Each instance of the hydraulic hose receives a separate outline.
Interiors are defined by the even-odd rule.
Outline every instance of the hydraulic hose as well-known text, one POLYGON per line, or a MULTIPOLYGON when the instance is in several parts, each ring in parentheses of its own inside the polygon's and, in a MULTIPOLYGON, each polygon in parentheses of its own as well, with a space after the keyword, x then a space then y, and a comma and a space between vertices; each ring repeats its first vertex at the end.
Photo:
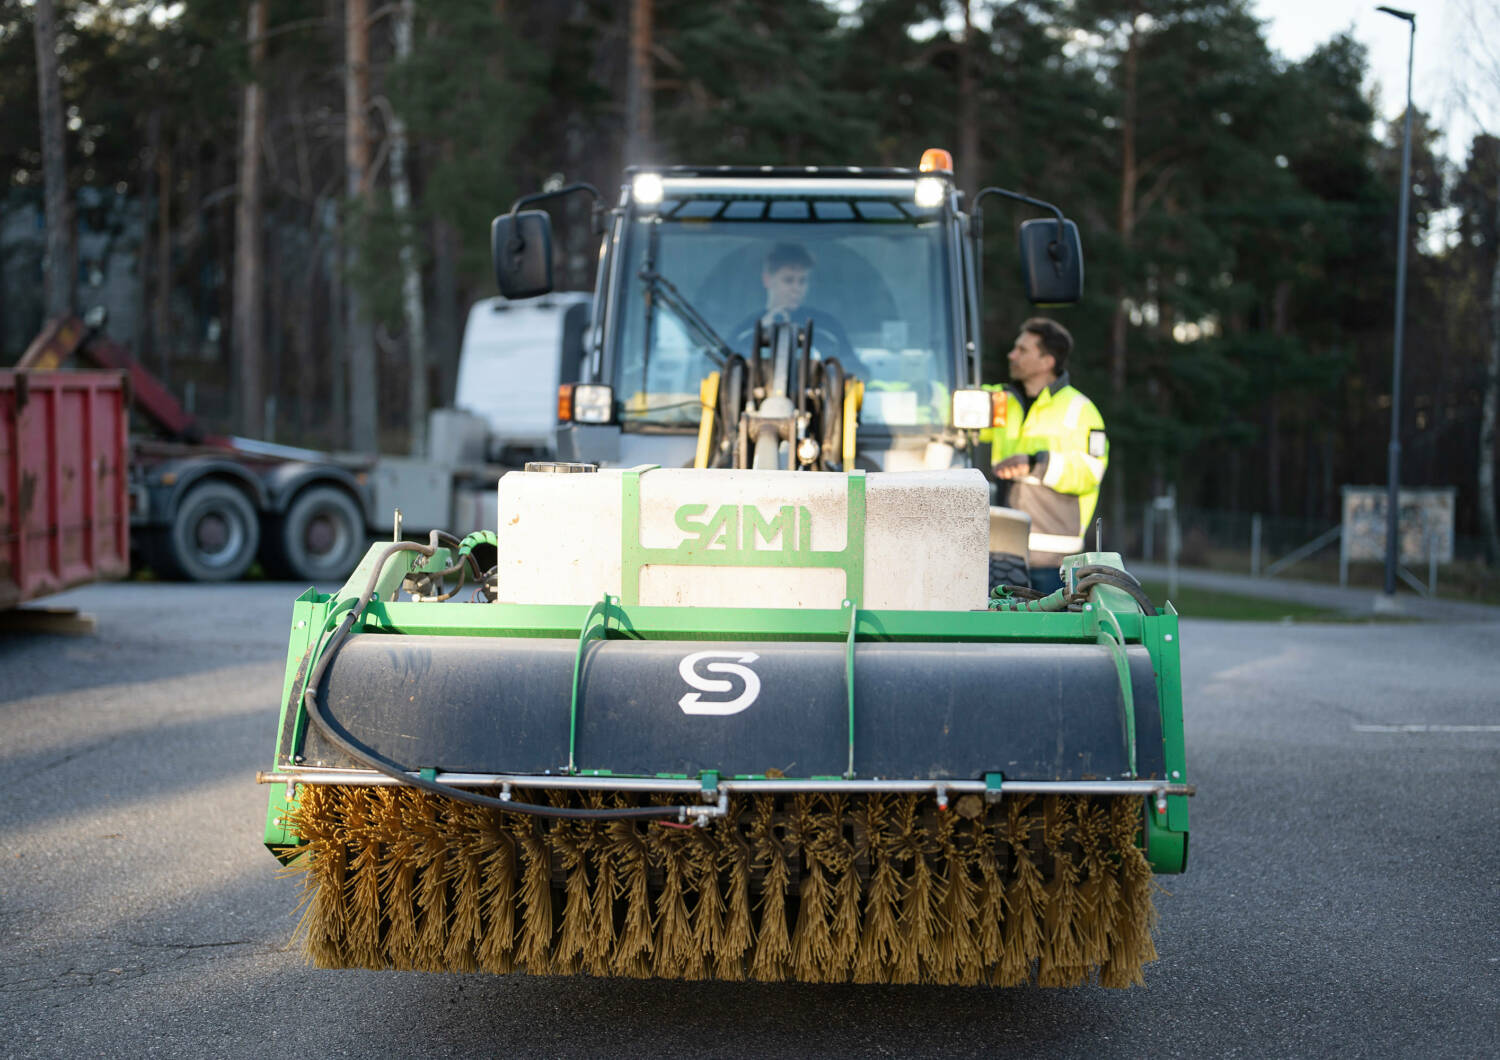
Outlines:
POLYGON ((1088 590, 1097 585, 1105 585, 1125 591, 1148 615, 1156 615, 1156 607, 1135 577, 1122 569, 1095 564, 1075 567, 1075 591, 1071 593, 1061 589, 1045 596, 1026 590, 1003 597, 992 598, 989 604, 990 610, 1007 611, 1056 612, 1080 609, 1086 601, 1088 590))
POLYGON ((735 353, 726 359, 722 372, 717 415, 720 440, 709 462, 709 467, 722 468, 732 466, 740 419, 745 410, 745 396, 750 388, 747 379, 750 371, 748 363, 742 355, 735 353))
POLYGON ((394 542, 384 550, 355 606, 348 611, 333 634, 316 666, 307 676, 302 693, 302 704, 309 717, 322 734, 348 755, 399 783, 480 806, 529 816, 602 820, 684 818, 691 808, 680 805, 599 809, 569 808, 523 803, 486 796, 424 778, 340 733, 324 715, 317 701, 317 689, 348 634, 374 596, 379 579, 386 565, 395 554, 402 551, 415 551, 429 557, 433 555, 441 538, 452 537, 433 530, 427 545, 411 542, 394 542))
POLYGON ((1073 568, 1075 577, 1080 579, 1094 574, 1098 574, 1125 579, 1139 587, 1140 583, 1135 576, 1125 569, 1101 564, 1084 564, 1073 568))
POLYGON ((989 606, 991 610, 1003 611, 1052 612, 1061 612, 1069 610, 1070 601, 1064 590, 1060 589, 1050 594, 1042 595, 1027 589, 1027 595, 1017 595, 1009 597, 992 598, 989 606))
MULTIPOLYGON (((466 583, 465 572, 472 573, 476 582, 483 582, 486 575, 480 570, 477 558, 470 552, 461 554, 458 563, 440 570, 421 572, 432 581, 434 587, 440 586, 444 578, 457 573, 459 577, 457 584, 447 592, 430 595, 422 594, 421 598, 430 602, 445 602, 461 591, 466 583)), ((429 544, 441 543, 456 551, 462 548, 464 542, 452 534, 439 530, 433 530, 430 535, 429 544)))
MULTIPOLYGON (((483 577, 478 562, 471 552, 463 554, 459 563, 444 570, 432 573, 443 576, 456 572, 467 564, 471 572, 477 580, 483 577)), ((464 542, 454 535, 440 530, 434 530, 430 532, 429 545, 439 542, 452 549, 460 549, 464 542)))
POLYGON ((821 362, 822 368, 820 384, 822 392, 820 414, 822 460, 829 470, 843 470, 842 434, 843 428, 843 399, 845 384, 845 376, 841 363, 834 357, 821 362))
POLYGON ((1095 573, 1079 578, 1075 584, 1075 596, 1080 602, 1090 588, 1097 585, 1105 585, 1119 589, 1129 594, 1147 615, 1156 615, 1156 607, 1140 585, 1133 577, 1115 568, 1104 568, 1094 567, 1095 573))

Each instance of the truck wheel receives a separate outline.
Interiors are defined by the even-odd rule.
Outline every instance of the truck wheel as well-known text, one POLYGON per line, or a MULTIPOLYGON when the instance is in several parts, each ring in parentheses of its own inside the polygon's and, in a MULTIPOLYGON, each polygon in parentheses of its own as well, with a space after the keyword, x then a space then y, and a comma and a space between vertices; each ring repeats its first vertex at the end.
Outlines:
POLYGON ((211 481, 192 487, 178 506, 171 523, 152 550, 152 566, 165 577, 193 581, 230 581, 242 577, 254 560, 260 537, 260 527, 255 509, 243 492, 228 483, 211 481))
POLYGON ((334 486, 318 485, 306 489, 294 499, 278 526, 276 566, 279 573, 299 581, 318 581, 341 580, 347 577, 357 564, 364 551, 367 539, 363 516, 358 505, 348 493, 334 486))
POLYGON ((1029 569, 1026 557, 1009 553, 991 552, 989 556, 989 584, 992 589, 998 585, 1006 585, 1018 587, 1029 587, 1029 569))

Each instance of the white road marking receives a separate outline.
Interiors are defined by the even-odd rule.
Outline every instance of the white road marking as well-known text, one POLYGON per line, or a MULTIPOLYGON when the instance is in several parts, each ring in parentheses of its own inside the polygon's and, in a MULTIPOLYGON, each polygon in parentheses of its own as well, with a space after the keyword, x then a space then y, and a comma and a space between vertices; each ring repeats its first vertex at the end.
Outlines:
POLYGON ((1356 732, 1377 733, 1500 733, 1500 725, 1424 724, 1410 724, 1388 725, 1372 724, 1368 725, 1353 725, 1352 730, 1356 732))

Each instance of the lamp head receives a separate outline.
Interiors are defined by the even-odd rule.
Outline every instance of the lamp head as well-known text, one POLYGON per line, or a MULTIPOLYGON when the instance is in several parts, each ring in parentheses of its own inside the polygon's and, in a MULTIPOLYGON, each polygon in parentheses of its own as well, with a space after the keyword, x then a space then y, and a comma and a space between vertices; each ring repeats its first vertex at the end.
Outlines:
POLYGON ((1415 13, 1394 8, 1387 6, 1378 6, 1376 10, 1406 21, 1414 25, 1415 19, 1415 13))

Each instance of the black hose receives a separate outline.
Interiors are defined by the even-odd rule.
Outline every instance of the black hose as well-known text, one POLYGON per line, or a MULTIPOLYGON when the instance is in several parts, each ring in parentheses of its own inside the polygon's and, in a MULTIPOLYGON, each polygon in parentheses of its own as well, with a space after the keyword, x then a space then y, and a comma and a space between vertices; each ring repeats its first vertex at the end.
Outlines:
POLYGON ((320 732, 348 755, 401 784, 484 807, 538 817, 594 819, 598 820, 682 818, 689 808, 684 806, 661 806, 602 809, 568 808, 522 803, 481 795, 424 778, 339 733, 323 715, 317 700, 317 689, 352 627, 374 596, 379 578, 390 559, 399 551, 416 551, 428 556, 434 555, 439 537, 452 537, 433 530, 427 546, 412 542, 394 542, 383 551, 366 587, 353 608, 347 612, 329 641, 317 665, 307 677, 302 692, 303 707, 320 732))
POLYGON ((1106 576, 1123 578, 1138 586, 1141 584, 1137 578, 1128 571, 1121 568, 1100 564, 1084 564, 1073 568, 1075 578, 1081 579, 1093 574, 1101 574, 1106 576))
POLYGON ((750 376, 748 390, 752 393, 758 388, 766 386, 765 372, 761 352, 763 347, 768 345, 769 338, 761 318, 757 318, 754 330, 750 363, 750 376))
MULTIPOLYGON (((439 570, 421 572, 433 580, 435 587, 441 585, 443 580, 456 573, 459 575, 458 583, 449 591, 422 598, 430 602, 446 602, 459 593, 467 582, 464 575, 466 570, 472 573, 476 582, 482 582, 485 576, 479 566, 477 558, 471 552, 460 557, 458 564, 439 570)), ((454 535, 441 530, 432 530, 429 537, 429 546, 434 546, 439 542, 454 550, 461 549, 463 542, 454 535)))
POLYGON ((1044 598, 1047 594, 1037 590, 1033 589, 1028 586, 1006 586, 1010 596, 1024 600, 1038 600, 1044 598))
POLYGON ((823 399, 821 411, 822 429, 821 445, 825 467, 831 470, 843 470, 842 436, 843 432, 843 399, 845 383, 845 375, 841 364, 836 358, 828 358, 822 362, 822 381, 823 399))
MULTIPOLYGON (((441 578, 460 571, 467 565, 476 580, 482 579, 482 573, 477 560, 472 553, 463 555, 457 564, 441 570, 425 572, 435 577, 441 578)), ((429 537, 429 548, 439 542, 454 550, 461 548, 463 543, 461 539, 450 533, 440 530, 431 530, 429 537)), ((440 600, 448 599, 462 587, 462 580, 453 592, 438 598, 440 600)))
POLYGON ((744 357, 736 353, 727 358, 722 371, 718 405, 718 424, 719 444, 709 463, 710 467, 721 468, 729 466, 732 462, 739 428, 739 418, 744 411, 748 382, 749 366, 744 357))
POLYGON ((1119 577, 1122 572, 1114 568, 1102 568, 1109 573, 1094 573, 1080 579, 1075 584, 1075 597, 1081 601, 1088 589, 1096 585, 1105 585, 1119 589, 1129 594, 1144 610, 1146 614, 1154 616, 1157 612, 1154 604, 1133 577, 1119 577))
POLYGON ((813 328, 813 322, 809 319, 804 330, 795 336, 797 361, 794 374, 796 390, 795 407, 799 417, 806 412, 810 389, 812 385, 812 371, 811 352, 813 328))
POLYGON ((1019 600, 1023 601, 1040 599, 1047 595, 1028 586, 1014 585, 997 585, 992 587, 990 595, 992 600, 1019 600))

